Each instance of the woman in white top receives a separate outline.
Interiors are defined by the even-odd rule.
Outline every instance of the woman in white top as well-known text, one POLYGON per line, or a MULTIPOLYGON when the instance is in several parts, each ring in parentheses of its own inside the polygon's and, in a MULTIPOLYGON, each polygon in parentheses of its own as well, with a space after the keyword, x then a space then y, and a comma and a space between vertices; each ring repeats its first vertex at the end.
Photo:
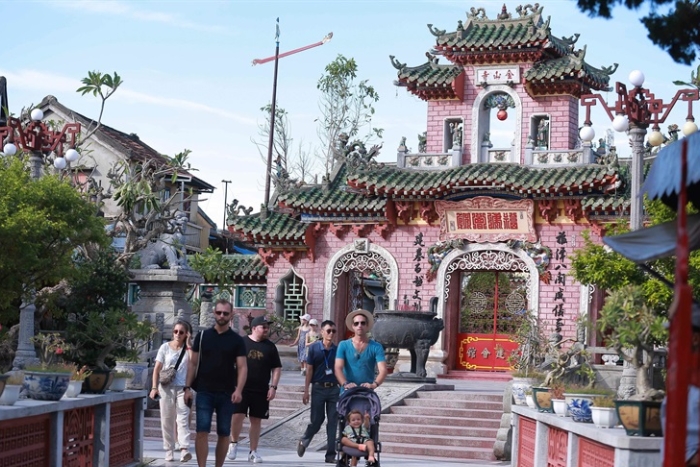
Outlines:
POLYGON ((153 384, 150 397, 159 401, 164 448, 166 452, 164 461, 173 461, 174 457, 176 430, 177 430, 178 445, 181 451, 180 462, 188 462, 193 456, 188 452, 190 435, 189 422, 190 408, 185 404, 183 387, 185 383, 189 359, 190 326, 187 322, 178 320, 175 324, 173 330, 173 340, 165 343, 159 348, 153 373, 153 384), (159 384, 161 370, 165 368, 174 368, 183 350, 184 354, 177 369, 175 378, 166 386, 159 384))

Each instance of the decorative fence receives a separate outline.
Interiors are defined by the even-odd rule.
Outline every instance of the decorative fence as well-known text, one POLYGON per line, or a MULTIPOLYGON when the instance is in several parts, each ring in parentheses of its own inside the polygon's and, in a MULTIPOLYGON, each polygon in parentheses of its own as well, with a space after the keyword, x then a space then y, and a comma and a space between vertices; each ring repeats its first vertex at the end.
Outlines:
POLYGON ((0 467, 39 466, 53 467, 68 466, 85 466, 116 467, 137 465, 141 462, 143 451, 143 421, 146 391, 125 391, 121 392, 109 392, 103 395, 83 395, 74 399, 66 399, 56 402, 46 402, 27 399, 18 401, 12 406, 0 406, 0 467))

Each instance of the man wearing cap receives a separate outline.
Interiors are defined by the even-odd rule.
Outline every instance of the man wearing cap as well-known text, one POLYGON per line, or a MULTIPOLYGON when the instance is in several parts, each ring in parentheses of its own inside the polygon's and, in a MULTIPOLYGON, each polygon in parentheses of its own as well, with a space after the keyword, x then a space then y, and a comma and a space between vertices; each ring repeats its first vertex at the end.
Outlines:
POLYGON ((374 389, 381 385, 388 374, 383 347, 377 342, 369 338, 367 334, 372 328, 374 320, 371 312, 363 309, 358 309, 348 314, 345 325, 354 332, 354 336, 341 342, 338 346, 335 363, 335 374, 343 390, 358 386, 374 389), (375 378, 375 367, 379 369, 375 378))
POLYGON ((251 334, 242 339, 245 343, 248 371, 248 377, 243 390, 241 403, 236 404, 232 421, 231 443, 228 452, 228 458, 232 460, 236 458, 238 441, 245 416, 249 415, 250 427, 249 431, 250 449, 248 456, 248 462, 262 463, 262 458, 258 455, 257 450, 261 429, 261 419, 269 419, 269 404, 275 397, 278 383, 280 379, 282 366, 276 346, 268 338, 270 322, 263 315, 253 319, 251 323, 251 334))
POLYGON ((311 400, 310 421, 302 438, 297 443, 297 454, 302 457, 314 436, 320 429, 327 415, 327 446, 325 458, 325 463, 335 463, 335 450, 337 425, 338 419, 336 405, 339 398, 339 387, 337 379, 334 373, 334 365, 337 347, 333 342, 337 331, 335 323, 329 320, 321 322, 321 340, 316 341, 307 348, 307 372, 302 400, 305 405, 309 402, 309 385, 311 385, 311 400))

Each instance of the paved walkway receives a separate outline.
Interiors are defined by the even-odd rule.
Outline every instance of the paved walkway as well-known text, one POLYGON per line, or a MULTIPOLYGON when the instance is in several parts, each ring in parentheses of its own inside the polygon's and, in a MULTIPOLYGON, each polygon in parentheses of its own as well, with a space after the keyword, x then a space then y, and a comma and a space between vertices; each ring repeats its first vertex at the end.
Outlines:
MULTIPOLYGON (((434 466, 453 467, 460 465, 471 467, 507 466, 509 462, 452 460, 443 458, 426 458, 408 457, 391 454, 382 454, 381 459, 381 467, 430 467, 434 466)), ((274 467, 290 467, 315 465, 320 466, 333 466, 324 462, 324 452, 317 452, 307 451, 303 458, 299 458, 295 451, 263 448, 258 451, 264 461, 262 465, 274 467)), ((164 462, 164 453, 161 441, 147 440, 144 444, 144 464, 155 467, 165 466, 169 467, 182 466, 194 467, 198 465, 194 458, 187 463, 173 462, 164 462)), ((503 391, 507 383, 490 381, 439 379, 437 383, 452 385, 459 391, 482 392, 499 392, 503 391)), ((282 373, 281 384, 294 385, 303 385, 304 378, 298 372, 286 371, 282 373)), ((234 461, 226 460, 223 466, 244 465, 254 465, 247 461, 247 446, 242 445, 239 451, 239 459, 234 461)), ((207 467, 214 467, 214 447, 211 443, 207 467)), ((364 466, 364 462, 359 462, 360 467, 364 466)), ((194 456, 194 445, 191 450, 194 456)))

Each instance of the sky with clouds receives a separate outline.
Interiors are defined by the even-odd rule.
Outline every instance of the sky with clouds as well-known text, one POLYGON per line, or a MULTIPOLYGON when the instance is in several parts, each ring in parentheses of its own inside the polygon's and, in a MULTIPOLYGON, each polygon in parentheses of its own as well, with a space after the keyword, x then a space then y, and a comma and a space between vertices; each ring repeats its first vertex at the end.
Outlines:
MULTIPOLYGON (((107 103, 103 122, 124 132, 138 134, 143 141, 162 153, 172 155, 186 148, 192 150, 191 163, 200 170, 197 175, 218 188, 201 206, 220 227, 224 208, 223 179, 231 180, 227 196, 257 210, 264 196, 264 165, 253 139, 260 140, 258 125, 265 120, 260 109, 271 101, 273 63, 251 66, 252 60, 274 55, 275 18, 280 17, 280 52, 318 42, 330 31, 334 36, 330 43, 279 60, 277 104, 288 112, 294 146, 318 146, 317 126, 319 94, 315 86, 326 66, 340 54, 357 60, 360 79, 368 79, 380 94, 374 125, 385 130, 380 161, 394 161, 401 136, 407 136, 409 148, 417 148, 417 135, 425 130, 427 104, 394 85, 397 70, 390 63, 389 54, 412 67, 421 64, 435 41, 425 24, 452 31, 472 7, 484 7, 491 18, 499 13, 504 1, 401 0, 235 1, 95 1, 1 1, 4 43, 0 53, 0 75, 7 77, 10 111, 15 113, 50 94, 70 108, 96 119, 100 100, 74 92, 88 71, 118 72, 125 83, 107 103)), ((576 46, 587 46, 586 61, 596 67, 620 64, 612 79, 627 83, 630 70, 641 69, 646 75, 646 84, 656 95, 668 102, 678 89, 672 80, 689 80, 692 67, 676 64, 662 51, 652 45, 638 19, 644 11, 632 12, 618 7, 612 20, 594 19, 578 11, 574 0, 541 2, 545 17, 550 16, 552 33, 560 37, 581 33, 576 46)), ((598 110, 593 116, 594 128, 600 137, 610 125, 608 117, 598 110)), ((679 104, 666 122, 683 124, 686 108, 679 104)), ((625 134, 615 140, 623 155, 628 152, 625 134)), ((511 14, 523 2, 505 2, 511 14)), ((602 94, 612 104, 615 93, 602 94)))

